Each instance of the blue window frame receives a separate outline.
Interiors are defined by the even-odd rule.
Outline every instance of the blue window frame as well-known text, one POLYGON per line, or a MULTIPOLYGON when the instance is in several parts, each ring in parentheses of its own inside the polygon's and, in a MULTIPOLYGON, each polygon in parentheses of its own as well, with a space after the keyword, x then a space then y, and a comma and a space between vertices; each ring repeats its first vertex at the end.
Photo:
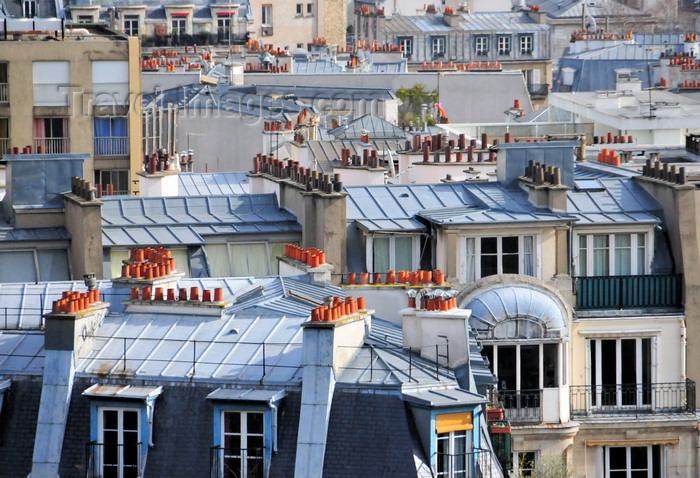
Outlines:
POLYGON ((97 156, 123 156, 129 154, 128 122, 126 117, 96 117, 94 120, 94 154, 97 156))

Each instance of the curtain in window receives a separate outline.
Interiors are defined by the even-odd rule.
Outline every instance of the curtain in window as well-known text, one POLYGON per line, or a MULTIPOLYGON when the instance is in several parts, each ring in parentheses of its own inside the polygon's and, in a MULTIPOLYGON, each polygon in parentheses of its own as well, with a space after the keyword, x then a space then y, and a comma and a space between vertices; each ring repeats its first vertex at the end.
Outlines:
POLYGON ((38 279, 36 275, 36 271, 33 251, 12 251, 10 252, 0 252, 0 283, 19 282, 34 282, 38 279))
POLYGON ((189 255, 187 249, 171 249, 171 255, 174 260, 175 258, 175 267, 178 272, 184 272, 186 277, 191 277, 191 273, 189 263, 189 255))
POLYGON ((614 236, 615 246, 615 260, 614 275, 631 275, 631 234, 618 234, 614 236))
POLYGON ((523 242, 523 253, 522 274, 531 276, 535 276, 534 245, 534 236, 525 236, 522 238, 523 242))
POLYGON ((65 281, 70 280, 68 257, 66 249, 58 249, 56 250, 38 250, 37 255, 39 267, 40 281, 65 281))
POLYGON ((637 258, 636 256, 637 267, 636 274, 641 275, 646 273, 645 262, 645 234, 637 234, 637 258))
POLYGON ((95 117, 94 120, 94 155, 105 155, 110 154, 110 142, 109 137, 111 136, 110 125, 110 118, 95 117))
MULTIPOLYGON (((62 136, 63 138, 67 138, 69 137, 68 130, 68 118, 63 118, 61 119, 62 123, 62 136)), ((67 149, 66 151, 62 151, 64 152, 68 152, 67 149)))
POLYGON ((588 256, 587 241, 589 236, 582 235, 578 237, 579 246, 578 265, 578 269, 576 272, 576 276, 587 276, 588 272, 588 264, 587 266, 588 256))
MULTIPOLYGON (((230 277, 231 275, 230 264, 228 255, 227 244, 205 244, 205 249, 208 259, 208 265, 212 277, 230 277)), ((179 266, 176 258, 176 270, 179 266)))
POLYGON ((284 256, 285 243, 281 242, 282 243, 269 243, 270 253, 270 267, 272 275, 279 275, 279 264, 277 258, 279 256, 284 256))
POLYGON ((390 243, 389 238, 379 238, 375 237, 373 240, 373 270, 370 272, 386 272, 390 267, 390 256, 389 252, 390 243))
POLYGON ((128 132, 128 127, 127 118, 123 117, 118 117, 116 118, 112 118, 112 136, 117 137, 127 137, 128 135, 127 130, 128 132))
POLYGON ((34 138, 37 139, 41 139, 46 137, 45 130, 45 119, 43 118, 35 118, 34 121, 34 138))
POLYGON ((609 239, 607 235, 593 235, 593 276, 605 276, 609 275, 609 239))
POLYGON ((413 237, 395 237, 395 262, 394 270, 413 270, 412 258, 413 254, 412 251, 413 237))
POLYGON ((110 257, 110 278, 120 277, 121 273, 122 261, 129 258, 129 251, 121 250, 115 250, 111 249, 109 253, 110 257))
POLYGON ((267 251, 267 247, 265 243, 249 243, 247 244, 229 244, 232 267, 232 276, 238 277, 255 276, 265 276, 270 274, 269 269, 269 259, 267 251))
POLYGON ((473 282, 476 278, 476 254, 475 247, 476 243, 475 238, 466 238, 465 261, 465 270, 466 274, 465 281, 468 282, 473 282))

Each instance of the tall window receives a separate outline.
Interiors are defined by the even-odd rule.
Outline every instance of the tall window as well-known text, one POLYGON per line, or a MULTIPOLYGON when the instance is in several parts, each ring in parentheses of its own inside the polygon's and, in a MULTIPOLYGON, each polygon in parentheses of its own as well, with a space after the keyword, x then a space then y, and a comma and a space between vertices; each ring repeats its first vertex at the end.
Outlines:
POLYGON ((68 153, 70 150, 69 144, 68 123, 68 118, 34 118, 34 135, 35 147, 37 151, 41 148, 45 154, 53 154, 68 153))
POLYGON ((483 345, 482 355, 487 358, 491 365, 492 371, 497 377, 499 390, 538 390, 544 388, 555 388, 559 386, 559 373, 558 362, 559 344, 548 343, 544 344, 496 345, 483 345))
POLYGON ((314 12, 314 4, 312 3, 307 3, 306 6, 306 15, 309 16, 313 16, 314 12))
POLYGON ((663 457, 660 445, 646 445, 642 446, 613 446, 605 447, 605 478, 648 478, 666 476, 662 470, 666 467, 662 464, 663 457))
POLYGON ((23 17, 28 18, 32 18, 37 16, 37 4, 36 0, 23 0, 22 5, 23 17))
POLYGON ((129 194, 129 174, 128 170, 95 170, 95 185, 100 184, 104 195, 108 194, 108 186, 111 185, 113 189, 113 194, 120 195, 129 194))
POLYGON ((588 339, 588 349, 590 365, 591 403, 595 406, 611 406, 616 407, 651 404, 652 358, 652 338, 626 338, 624 339, 588 339))
POLYGON ((9 101, 8 90, 8 62, 0 62, 0 103, 6 103, 9 101))
POLYGON ((263 26, 272 26, 272 5, 268 4, 269 5, 262 5, 262 9, 261 22, 263 26))
POLYGON ((646 234, 638 233, 630 234, 590 234, 578 236, 578 276, 638 275, 647 274, 647 244, 646 234))
POLYGON ((124 33, 131 36, 139 36, 139 15, 124 15, 124 33))
POLYGON ((385 272, 388 270, 414 270, 417 262, 415 251, 415 246, 419 237, 411 236, 392 236, 390 237, 375 237, 372 241, 372 251, 373 263, 372 272, 385 272))
POLYGON ((473 417, 472 412, 459 412, 455 413, 440 414, 436 416, 437 450, 437 476, 453 478, 467 478, 473 475, 474 464, 472 452, 472 441, 473 417))
POLYGON ((140 474, 140 451, 139 410, 124 408, 100 408, 98 418, 99 440, 98 444, 101 448, 100 456, 100 468, 104 477, 125 478, 137 478, 140 474))
POLYGON ((488 46, 488 42, 489 40, 487 36, 477 36, 475 40, 475 53, 478 55, 487 55, 489 47, 488 46))
POLYGON ((186 34, 187 18, 172 18, 171 22, 172 28, 172 35, 179 35, 186 34))
POLYGON ((34 106, 69 106, 69 97, 67 88, 69 85, 69 61, 41 61, 33 63, 33 102, 34 106))
POLYGON ((523 55, 527 54, 531 54, 533 50, 533 35, 524 35, 520 37, 520 54, 523 55))
POLYGON ((127 118, 123 117, 96 117, 94 120, 94 155, 125 155, 129 154, 128 125, 127 118))
POLYGON ((10 145, 9 130, 9 119, 0 117, 0 158, 10 145))
POLYGON ((303 4, 301 3, 297 3, 296 6, 296 15, 299 16, 303 16, 303 4))
POLYGON ((404 57, 408 57, 412 56, 413 52, 413 38, 411 37, 401 37, 398 39, 399 43, 399 44, 402 48, 404 57))
POLYGON ((264 430, 264 413, 249 411, 224 411, 222 419, 223 442, 224 446, 222 464, 224 478, 264 478, 264 449, 265 445, 264 430))
POLYGON ((207 244, 205 248, 212 277, 242 277, 276 275, 278 271, 278 264, 276 259, 277 255, 283 255, 285 242, 258 242, 251 243, 207 244))
POLYGON ((437 57, 441 57, 445 55, 446 49, 446 38, 443 36, 435 36, 437 37, 432 37, 431 41, 432 47, 432 52, 433 56, 437 57))
POLYGON ((511 48, 511 38, 508 36, 499 36, 498 39, 498 54, 501 55, 506 55, 510 54, 511 48))
POLYGON ((230 17, 222 17, 217 18, 217 22, 218 42, 228 42, 230 37, 231 31, 231 27, 232 23, 230 17))
POLYGON ((536 276, 535 255, 535 236, 496 236, 494 237, 472 237, 466 238, 465 258, 464 266, 466 274, 465 278, 467 282, 491 275, 510 273, 536 276))
POLYGON ((515 457, 514 463, 517 468, 517 474, 516 476, 524 478, 533 476, 536 468, 536 464, 537 452, 533 451, 527 451, 525 452, 517 452, 515 457))

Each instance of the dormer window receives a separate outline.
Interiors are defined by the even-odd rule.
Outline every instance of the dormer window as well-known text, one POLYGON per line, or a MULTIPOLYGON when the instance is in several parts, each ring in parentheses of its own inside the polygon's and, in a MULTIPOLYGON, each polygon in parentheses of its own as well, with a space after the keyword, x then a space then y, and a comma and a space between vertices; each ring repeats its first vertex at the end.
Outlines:
POLYGON ((28 18, 33 18, 37 16, 37 4, 36 0, 22 0, 23 17, 28 18))
POLYGON ((647 261, 647 251, 651 250, 647 245, 647 238, 645 233, 600 233, 596 234, 579 234, 577 242, 578 246, 578 264, 577 275, 581 277, 590 276, 609 276, 642 275, 647 273, 648 266, 647 261))
POLYGON ((525 236, 497 236, 469 237, 465 238, 464 278, 466 282, 471 282, 484 277, 497 274, 520 274, 538 277, 535 246, 535 236, 531 235, 525 236))

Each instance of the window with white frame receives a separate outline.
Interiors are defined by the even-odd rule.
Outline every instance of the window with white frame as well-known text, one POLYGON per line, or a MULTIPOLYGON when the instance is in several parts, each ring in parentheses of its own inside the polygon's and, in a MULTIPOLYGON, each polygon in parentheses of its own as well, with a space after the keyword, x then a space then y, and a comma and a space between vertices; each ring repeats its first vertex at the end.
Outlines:
POLYGON ((481 55, 479 56, 487 55, 489 47, 488 46, 489 38, 486 36, 477 36, 475 39, 475 51, 476 55, 481 55))
POLYGON ((22 12, 24 18, 32 18, 36 17, 38 13, 37 10, 37 0, 22 0, 22 12))
POLYGON ((403 56, 408 57, 412 56, 413 52, 413 37, 398 37, 399 44, 403 51, 403 56))
POLYGON ((179 35, 186 34, 187 22, 187 18, 181 17, 174 17, 171 19, 172 35, 179 35))
POLYGON ((647 405, 651 405, 651 386, 653 369, 652 348, 653 338, 620 338, 588 339, 588 356, 590 365, 589 380, 591 387, 591 405, 596 406, 617 407, 647 405))
POLYGON ((78 15, 77 19, 78 23, 80 23, 89 24, 94 22, 94 19, 92 15, 78 15))
POLYGON ((33 102, 34 106, 69 106, 69 101, 68 89, 69 83, 69 61, 40 61, 38 62, 33 62, 33 102))
POLYGON ((443 36, 435 36, 431 38, 432 54, 435 57, 441 57, 445 55, 446 49, 446 38, 443 36))
POLYGON ((226 42, 229 40, 231 32, 231 17, 221 17, 217 18, 217 22, 218 42, 226 42))
POLYGON ((533 50, 533 35, 521 35, 520 38, 520 54, 522 55, 531 54, 533 50))
POLYGON ((296 6, 296 16, 302 16, 303 14, 303 4, 301 3, 297 3, 296 6))
POLYGON ((511 38, 508 36, 499 36, 498 39, 498 54, 501 55, 506 55, 510 54, 511 48, 511 38))
POLYGON ((272 7, 271 3, 266 5, 262 5, 261 25, 265 26, 272 26, 272 7))
POLYGON ((483 346, 482 355, 488 359, 492 372, 498 377, 498 390, 539 390, 545 388, 555 388, 559 386, 559 355, 560 343, 546 343, 526 344, 489 344, 483 346))
POLYGON ((666 476, 665 469, 664 456, 661 445, 644 445, 642 446, 609 446, 605 447, 605 478, 654 478, 666 476))
POLYGON ((306 6, 306 15, 309 16, 313 16, 314 12, 314 4, 312 3, 307 3, 306 6))
POLYGON ((221 467, 224 478, 264 478, 265 435, 264 411, 249 411, 229 410, 222 412, 222 435, 223 453, 221 467))
POLYGON ((522 451, 514 453, 514 470, 519 478, 526 478, 534 476, 536 467, 537 453, 536 451, 522 451))
POLYGON ((98 411, 98 441, 95 445, 99 448, 95 451, 99 464, 100 476, 119 478, 138 478, 141 474, 140 460, 141 452, 140 410, 136 408, 122 408, 100 407, 98 411))
POLYGON ((69 122, 69 118, 53 117, 48 118, 35 118, 33 122, 34 143, 37 151, 40 149, 46 154, 57 154, 70 152, 70 139, 68 130, 69 122))
POLYGON ((473 461, 471 453, 472 446, 473 412, 456 412, 436 415, 435 419, 437 439, 437 458, 436 477, 467 478, 473 475, 471 468, 473 461))
POLYGON ((278 275, 278 265, 276 257, 284 253, 285 242, 248 242, 246 243, 211 244, 204 245, 208 259, 208 263, 212 277, 241 277, 278 275))
POLYGON ((113 190, 111 193, 115 195, 120 195, 129 194, 129 170, 111 170, 95 170, 95 184, 98 184, 102 186, 103 196, 109 194, 109 186, 111 185, 113 190))
POLYGON ((536 264, 536 253, 535 248, 536 236, 530 235, 516 236, 469 237, 465 238, 465 256, 464 265, 466 282, 471 282, 480 278, 492 275, 509 273, 533 276, 538 276, 536 264))
POLYGON ((650 266, 646 251, 651 250, 647 245, 648 239, 645 233, 602 233, 600 234, 579 234, 577 238, 578 250, 577 275, 582 277, 589 276, 643 275, 647 273, 650 266))
POLYGON ((378 235, 373 237, 371 241, 372 253, 372 265, 368 268, 373 272, 385 272, 388 270, 416 270, 418 263, 418 258, 419 236, 409 235, 402 235, 382 236, 378 235))
POLYGON ((95 105, 129 105, 129 73, 127 61, 92 61, 92 68, 93 96, 95 105))
POLYGON ((139 36, 139 15, 124 15, 124 33, 131 36, 139 36))

